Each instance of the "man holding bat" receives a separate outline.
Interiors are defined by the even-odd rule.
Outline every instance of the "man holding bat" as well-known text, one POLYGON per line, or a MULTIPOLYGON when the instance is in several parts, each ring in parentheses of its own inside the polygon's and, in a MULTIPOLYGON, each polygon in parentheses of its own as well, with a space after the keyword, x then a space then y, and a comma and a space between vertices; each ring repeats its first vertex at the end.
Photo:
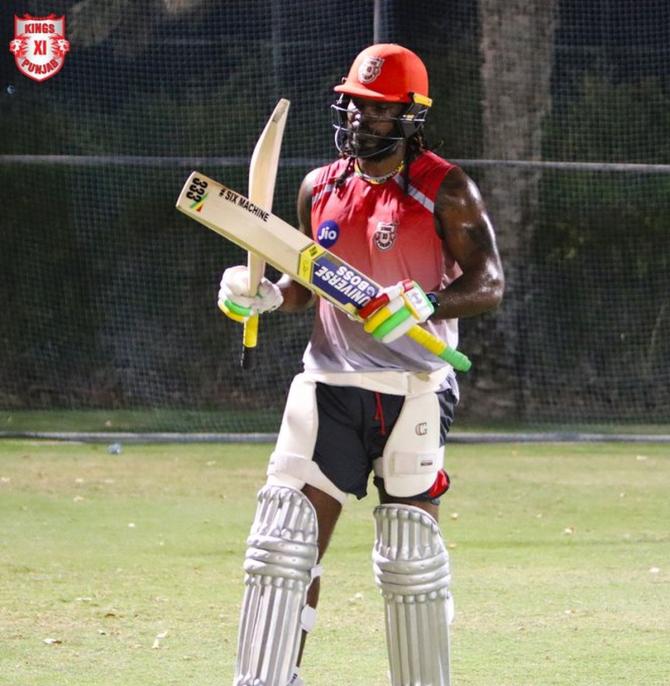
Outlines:
POLYGON ((246 590, 242 609, 235 686, 303 684, 298 671, 305 635, 313 625, 319 590, 320 564, 348 493, 363 499, 372 472, 381 504, 375 509, 376 537, 373 554, 374 576, 384 598, 390 678, 393 686, 449 686, 449 624, 453 616, 448 555, 437 523, 440 498, 450 485, 443 467, 444 445, 459 397, 454 368, 403 335, 418 323, 456 349, 459 319, 494 309, 503 295, 503 274, 491 223, 475 183, 460 169, 429 151, 422 129, 431 105, 426 68, 418 56, 397 44, 376 44, 359 53, 343 83, 335 87, 338 97, 332 108, 339 159, 306 175, 298 194, 299 227, 315 241, 385 287, 359 310, 364 325, 285 275, 276 285, 263 278, 256 294, 249 297, 247 267, 232 267, 223 273, 218 307, 237 321, 279 308, 288 312, 301 311, 317 300, 314 330, 303 357, 304 371, 292 383, 277 444, 269 462, 267 485, 261 490, 245 562, 246 590))

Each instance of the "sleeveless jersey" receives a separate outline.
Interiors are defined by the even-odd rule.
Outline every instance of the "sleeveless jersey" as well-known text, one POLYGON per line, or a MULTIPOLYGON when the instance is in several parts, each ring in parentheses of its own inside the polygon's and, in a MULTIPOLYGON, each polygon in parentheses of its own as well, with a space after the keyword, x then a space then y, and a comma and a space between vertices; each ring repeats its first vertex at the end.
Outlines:
MULTIPOLYGON (((454 166, 431 152, 425 152, 411 163, 409 187, 406 194, 401 173, 381 184, 372 184, 352 172, 338 189, 334 183, 346 168, 347 160, 341 159, 317 170, 312 192, 311 222, 313 239, 383 286, 390 286, 403 279, 413 279, 426 291, 441 290, 462 273, 452 256, 446 255, 435 227, 434 203, 442 181, 454 166)), ((386 370, 433 371, 444 367, 444 362, 405 336, 389 345, 377 341, 363 330, 361 325, 319 297, 313 332, 303 357, 305 371, 362 372, 386 370)), ((455 348, 458 342, 458 320, 430 320, 423 326, 455 348)))

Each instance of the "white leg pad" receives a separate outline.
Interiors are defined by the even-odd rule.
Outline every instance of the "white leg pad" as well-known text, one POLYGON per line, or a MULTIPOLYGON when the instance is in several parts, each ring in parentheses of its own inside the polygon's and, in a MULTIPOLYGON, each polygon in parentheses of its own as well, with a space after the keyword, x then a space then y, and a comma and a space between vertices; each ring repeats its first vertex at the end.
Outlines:
POLYGON ((375 510, 376 538, 373 559, 375 579, 384 599, 386 632, 392 686, 450 686, 449 624, 453 616, 453 604, 449 590, 450 576, 449 558, 437 523, 429 514, 419 508, 400 504, 379 505, 375 510))
POLYGON ((294 672, 303 628, 313 622, 313 613, 306 609, 306 593, 318 569, 318 526, 315 510, 303 493, 290 488, 267 485, 259 492, 257 511, 250 535, 244 565, 245 575, 245 591, 241 613, 236 666, 233 686, 287 686, 294 672))

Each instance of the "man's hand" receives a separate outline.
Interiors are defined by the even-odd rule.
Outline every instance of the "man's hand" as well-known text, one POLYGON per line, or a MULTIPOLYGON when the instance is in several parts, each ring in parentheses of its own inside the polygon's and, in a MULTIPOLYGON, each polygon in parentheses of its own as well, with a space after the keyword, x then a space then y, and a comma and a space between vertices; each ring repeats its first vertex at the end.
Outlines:
POLYGON ((254 296, 248 296, 248 268, 244 266, 235 266, 225 270, 222 277, 218 297, 218 306, 224 314, 235 321, 243 323, 253 314, 260 314, 277 309, 283 303, 283 297, 278 286, 264 277, 261 282, 254 296))
POLYGON ((364 320, 364 329, 376 339, 387 344, 396 340, 406 333, 415 325, 425 322, 434 312, 433 306, 422 289, 416 282, 409 280, 404 280, 392 286, 385 288, 372 300, 358 311, 360 315, 364 320))

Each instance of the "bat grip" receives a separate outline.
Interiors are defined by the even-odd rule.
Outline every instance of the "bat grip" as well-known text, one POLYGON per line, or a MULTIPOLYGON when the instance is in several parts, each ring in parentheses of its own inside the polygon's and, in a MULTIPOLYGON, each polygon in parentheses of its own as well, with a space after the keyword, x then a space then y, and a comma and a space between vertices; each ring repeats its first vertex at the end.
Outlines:
POLYGON ((259 317, 256 313, 248 318, 244 325, 243 336, 243 344, 240 363, 243 369, 250 369, 253 365, 253 361, 254 357, 253 352, 257 345, 259 317))
POLYGON ((450 364, 457 370, 462 372, 466 372, 470 370, 472 364, 468 357, 462 353, 448 346, 444 341, 417 325, 415 325, 408 331, 406 335, 423 347, 450 364))

